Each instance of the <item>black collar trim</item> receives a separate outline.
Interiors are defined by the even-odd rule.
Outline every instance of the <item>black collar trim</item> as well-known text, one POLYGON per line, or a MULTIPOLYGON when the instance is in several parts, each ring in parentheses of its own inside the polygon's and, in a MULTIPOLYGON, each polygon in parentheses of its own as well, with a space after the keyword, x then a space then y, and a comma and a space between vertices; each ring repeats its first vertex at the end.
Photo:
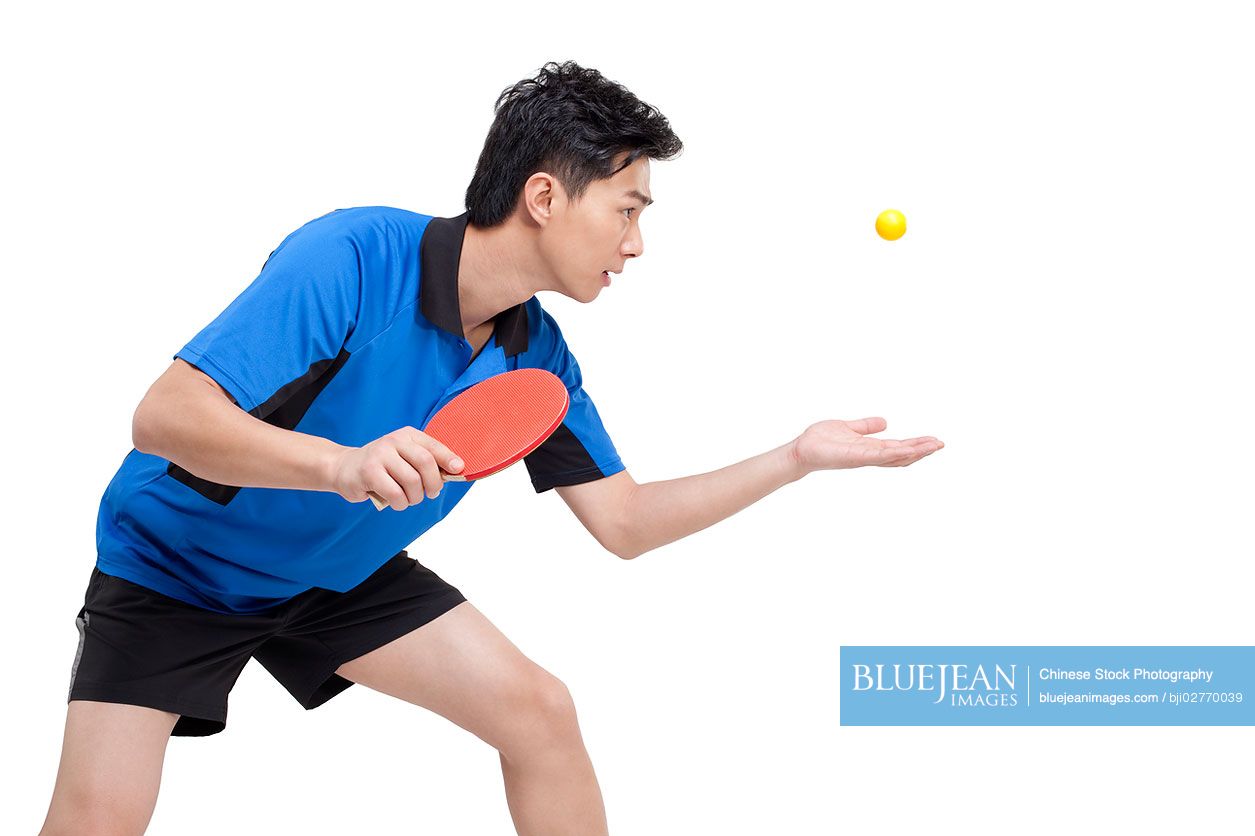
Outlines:
MULTIPOLYGON (((465 212, 453 218, 434 217, 429 221, 420 243, 421 276, 420 281, 420 307, 424 316, 439 328, 459 338, 465 338, 462 328, 458 290, 458 267, 469 214, 465 212)), ((520 303, 495 315, 494 336, 496 343, 504 349, 506 356, 513 356, 528 350, 528 318, 525 303, 520 303)))

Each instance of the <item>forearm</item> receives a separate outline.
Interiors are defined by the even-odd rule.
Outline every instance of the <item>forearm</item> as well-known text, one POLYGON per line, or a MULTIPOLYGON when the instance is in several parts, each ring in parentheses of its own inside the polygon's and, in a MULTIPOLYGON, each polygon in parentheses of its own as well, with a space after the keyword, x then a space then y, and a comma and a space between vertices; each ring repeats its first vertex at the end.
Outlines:
POLYGON ((337 452, 345 448, 327 439, 277 427, 254 417, 226 398, 198 386, 188 386, 164 395, 160 401, 142 406, 142 415, 137 412, 135 438, 137 449, 166 459, 202 479, 225 485, 331 491, 331 464, 337 452))
POLYGON ((670 480, 650 482, 636 486, 625 504, 625 557, 633 557, 702 530, 740 511, 786 484, 801 478, 805 473, 791 455, 791 443, 715 471, 670 480))

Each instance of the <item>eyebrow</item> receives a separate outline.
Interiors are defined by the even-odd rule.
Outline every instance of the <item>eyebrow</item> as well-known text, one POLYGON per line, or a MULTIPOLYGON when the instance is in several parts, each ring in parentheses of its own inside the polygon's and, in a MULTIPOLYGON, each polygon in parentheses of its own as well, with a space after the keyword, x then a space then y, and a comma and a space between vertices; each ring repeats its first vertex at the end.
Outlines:
POLYGON ((641 202, 647 206, 654 202, 652 198, 643 194, 637 190, 633 189, 625 192, 624 196, 633 198, 641 202))

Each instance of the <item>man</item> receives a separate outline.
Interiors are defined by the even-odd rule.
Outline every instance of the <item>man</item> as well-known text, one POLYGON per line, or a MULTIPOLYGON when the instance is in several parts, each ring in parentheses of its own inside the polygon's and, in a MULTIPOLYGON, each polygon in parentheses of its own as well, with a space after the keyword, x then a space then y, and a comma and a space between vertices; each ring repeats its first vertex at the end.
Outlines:
POLYGON ((272 252, 255 281, 181 350, 135 411, 133 449, 104 493, 98 519, 98 558, 76 623, 81 637, 72 669, 62 760, 43 833, 144 832, 154 810, 167 739, 218 733, 225 727, 227 696, 247 660, 254 657, 309 710, 358 682, 441 714, 498 749, 511 813, 519 834, 606 834, 607 822, 598 785, 565 684, 527 658, 455 588, 408 556, 403 548, 448 514, 473 483, 443 483, 438 470, 460 471, 456 453, 416 429, 451 396, 484 378, 515 368, 544 367, 566 382, 571 405, 560 429, 524 460, 536 491, 555 490, 605 549, 626 560, 705 528, 816 469, 908 465, 943 446, 931 436, 900 441, 867 437, 885 428, 882 418, 818 422, 787 444, 714 472, 640 485, 629 476, 583 387, 580 368, 535 293, 547 289, 589 303, 643 248, 639 217, 650 203, 649 159, 672 159, 682 147, 663 115, 598 73, 567 61, 504 90, 466 198, 465 214, 438 218, 384 206, 335 210, 296 229, 272 252), (367 492, 385 497, 391 508, 375 511, 367 492))

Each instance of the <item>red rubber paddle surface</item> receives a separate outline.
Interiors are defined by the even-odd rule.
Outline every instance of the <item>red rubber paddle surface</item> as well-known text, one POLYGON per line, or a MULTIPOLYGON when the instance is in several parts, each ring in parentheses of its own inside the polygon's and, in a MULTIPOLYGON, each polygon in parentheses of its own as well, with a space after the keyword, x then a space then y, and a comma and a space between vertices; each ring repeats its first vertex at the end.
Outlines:
POLYGON ((560 378, 546 370, 529 368, 506 372, 486 379, 457 395, 434 415, 422 432, 440 441, 463 460, 465 466, 457 475, 471 481, 491 475, 518 461, 534 450, 558 428, 569 408, 569 395, 560 378))

